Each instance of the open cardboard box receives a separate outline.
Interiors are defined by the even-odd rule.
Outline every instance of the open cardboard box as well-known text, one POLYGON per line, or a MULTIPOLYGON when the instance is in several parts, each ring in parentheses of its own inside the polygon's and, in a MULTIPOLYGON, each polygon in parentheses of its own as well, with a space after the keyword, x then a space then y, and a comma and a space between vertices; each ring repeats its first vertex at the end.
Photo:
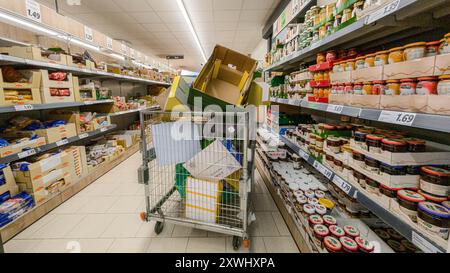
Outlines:
POLYGON ((156 100, 160 106, 163 111, 167 111, 180 110, 180 108, 185 108, 188 103, 188 100, 190 88, 186 81, 181 76, 177 76, 174 80, 172 86, 156 96, 156 100))
POLYGON ((383 79, 383 72, 384 66, 379 66, 377 67, 373 67, 361 69, 358 69, 354 71, 352 71, 352 78, 353 82, 365 82, 381 80, 383 79))
POLYGON ((448 146, 441 144, 427 141, 426 145, 426 152, 420 153, 392 153, 388 151, 381 151, 381 153, 376 153, 370 152, 359 145, 352 139, 350 143, 352 149, 367 156, 392 166, 412 166, 435 165, 450 165, 450 150, 448 146))
POLYGON ((10 166, 8 166, 0 171, 2 172, 6 183, 0 186, 0 195, 2 195, 8 192, 10 196, 14 196, 18 194, 18 187, 16 183, 15 179, 10 166))
POLYGON ((210 105, 219 105, 224 111, 227 105, 235 105, 240 106, 245 104, 248 96, 248 91, 253 80, 253 74, 257 65, 257 61, 247 56, 224 47, 217 45, 214 50, 212 55, 191 88, 188 101, 193 106, 195 97, 203 97, 202 103, 203 107, 210 105))
POLYGON ((428 107, 428 100, 429 96, 423 95, 394 96, 381 95, 380 106, 381 109, 387 109, 397 111, 403 111, 410 112, 423 113, 427 111, 428 107))
POLYGON ((79 79, 78 77, 73 76, 73 80, 74 92, 75 100, 76 102, 89 101, 96 101, 97 99, 97 92, 95 86, 96 85, 92 82, 89 84, 85 84, 87 85, 80 86, 79 79))
POLYGON ((47 143, 54 143, 63 139, 65 139, 73 137, 77 135, 76 125, 73 123, 68 123, 65 125, 59 125, 61 126, 45 129, 43 129, 35 130, 35 132, 38 136, 43 137, 46 139, 47 143))
POLYGON ((350 101, 349 105, 356 107, 370 108, 375 109, 379 109, 380 107, 380 95, 350 95, 350 101))
POLYGON ((333 84, 336 83, 343 83, 352 82, 352 72, 350 71, 347 71, 343 72, 336 72, 330 73, 330 80, 333 84))
POLYGON ((426 113, 444 115, 450 115, 450 96, 446 95, 429 95, 428 98, 428 103, 425 111, 426 113))
POLYGON ((433 76, 435 69, 435 65, 436 57, 432 56, 414 60, 385 65, 383 75, 383 80, 398 80, 408 78, 415 78, 429 76, 433 76))
POLYGON ((39 71, 29 70, 19 70, 18 72, 22 74, 27 80, 26 82, 22 82, 10 83, 4 81, 1 69, 0 70, 0 105, 14 105, 37 104, 41 104, 40 86, 41 88, 41 75, 39 71), (7 90, 10 90, 14 92, 18 92, 19 94, 16 99, 12 100, 7 100, 6 93, 7 90))
POLYGON ((450 74, 450 54, 444 54, 442 55, 437 55, 435 64, 434 73, 435 76, 439 76, 447 74, 450 74))
POLYGON ((56 60, 50 59, 45 56, 40 48, 35 46, 14 46, 10 47, 4 47, 0 48, 0 54, 6 54, 12 56, 30 60, 34 60, 39 61, 63 65, 67 65, 67 55, 63 54, 59 54, 55 53, 54 56, 57 57, 56 60))
POLYGON ((85 146, 72 146, 65 150, 73 159, 74 167, 74 172, 76 176, 81 177, 86 174, 87 174, 87 165, 86 150, 85 146))

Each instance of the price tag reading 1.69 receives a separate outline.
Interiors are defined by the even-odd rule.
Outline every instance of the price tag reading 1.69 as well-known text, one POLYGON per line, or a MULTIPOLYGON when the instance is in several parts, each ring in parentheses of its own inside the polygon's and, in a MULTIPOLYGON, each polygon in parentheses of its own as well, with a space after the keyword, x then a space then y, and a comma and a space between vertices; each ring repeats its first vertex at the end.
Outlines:
POLYGON ((398 112, 390 111, 382 111, 378 120, 378 121, 383 122, 397 124, 407 126, 412 126, 416 117, 415 113, 398 112))
POLYGON ((315 161, 313 165, 316 170, 317 170, 322 174, 328 179, 331 179, 333 172, 332 172, 327 168, 317 161, 315 161))

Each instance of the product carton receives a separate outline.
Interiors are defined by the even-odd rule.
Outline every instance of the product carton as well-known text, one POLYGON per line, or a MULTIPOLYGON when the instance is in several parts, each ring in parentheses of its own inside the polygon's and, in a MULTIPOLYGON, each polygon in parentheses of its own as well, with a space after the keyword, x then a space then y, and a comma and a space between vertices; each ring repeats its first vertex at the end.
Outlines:
POLYGON ((18 192, 18 187, 16 183, 15 179, 10 166, 8 166, 3 169, 0 170, 0 177, 4 177, 3 178, 6 184, 0 185, 0 194, 1 198, 0 199, 0 204, 3 200, 4 202, 4 197, 8 196, 10 197, 16 195, 18 192))
POLYGON ((433 76, 435 69, 435 65, 436 57, 432 56, 414 60, 385 65, 383 75, 383 80, 399 80, 407 78, 415 78, 429 76, 433 76))
POLYGON ((29 81, 25 82, 10 83, 4 81, 1 69, 0 70, 0 105, 6 106, 13 105, 18 105, 41 104, 40 86, 41 80, 41 75, 39 71, 27 70, 17 70, 29 81))
POLYGON ((427 111, 428 101, 429 96, 423 95, 396 96, 381 95, 380 106, 381 109, 387 109, 395 111, 403 111, 410 112, 423 113, 427 111))
POLYGON ((329 97, 329 102, 330 104, 343 105, 350 105, 352 95, 342 94, 344 95, 336 94, 330 94, 329 97))
POLYGON ((330 73, 330 80, 333 84, 336 83, 343 83, 352 82, 352 72, 350 71, 347 71, 343 72, 336 72, 330 73))
POLYGON ((446 95, 429 95, 428 98, 428 103, 427 107, 425 111, 426 113, 442 115, 450 115, 450 96, 446 95))
POLYGON ((380 104, 381 96, 379 95, 351 95, 350 97, 350 101, 349 105, 351 106, 358 107, 367 108, 378 109, 380 108, 380 104))
POLYGON ((74 76, 73 78, 74 90, 75 101, 77 102, 90 101, 96 101, 97 99, 95 84, 93 83, 88 84, 81 87, 80 88, 79 78, 74 76))
POLYGON ((0 48, 0 54, 6 54, 12 56, 30 60, 34 60, 39 61, 63 65, 67 65, 67 55, 63 54, 58 54, 56 53, 52 54, 52 59, 50 59, 46 56, 45 56, 40 48, 33 46, 14 46, 10 47, 6 47, 0 48))
POLYGON ((71 102, 75 102, 75 96, 73 78, 72 74, 70 73, 67 74, 67 79, 64 81, 57 81, 49 79, 49 70, 40 70, 42 75, 41 87, 42 103, 52 103, 71 102), (51 89, 68 90, 69 95, 65 96, 57 96, 51 94, 51 89))
POLYGON ((436 60, 435 64, 434 73, 435 76, 440 76, 446 74, 450 74, 450 54, 444 54, 436 56, 436 60))
POLYGON ((184 108, 188 104, 188 100, 190 87, 186 82, 182 76, 176 76, 171 87, 166 89, 166 90, 158 95, 156 99, 158 103, 163 111, 173 111, 179 108, 184 108))
POLYGON ((192 219, 212 224, 217 223, 219 213, 222 191, 223 184, 218 181, 211 181, 196 179, 188 176, 186 183, 186 217, 192 219))
POLYGON ((379 66, 377 67, 373 67, 361 69, 356 70, 351 72, 352 74, 352 78, 353 82, 370 82, 374 81, 383 80, 383 72, 384 66, 379 66))
POLYGON ((81 177, 88 173, 87 170, 88 170, 87 163, 86 151, 85 146, 72 146, 65 150, 68 154, 72 156, 73 161, 74 165, 73 166, 75 173, 76 177, 81 177))
POLYGON ((39 147, 47 144, 46 139, 43 137, 39 137, 39 138, 32 140, 25 141, 21 142, 18 144, 11 145, 4 147, 0 148, 0 157, 4 157, 19 153, 25 150, 26 149, 30 149, 39 147))
POLYGON ((210 105, 219 105, 224 111, 227 105, 235 105, 240 106, 246 104, 249 89, 253 78, 253 74, 256 68, 257 62, 247 56, 221 46, 217 45, 212 55, 191 88, 188 101, 189 105, 194 105, 194 101, 195 97, 203 97, 202 103, 203 107, 210 105))
POLYGON ((38 136, 43 137, 46 139, 47 143, 54 143, 59 141, 63 139, 67 139, 73 137, 77 135, 76 126, 74 123, 68 123, 65 125, 59 125, 61 126, 45 129, 41 129, 33 131, 38 135, 38 136))

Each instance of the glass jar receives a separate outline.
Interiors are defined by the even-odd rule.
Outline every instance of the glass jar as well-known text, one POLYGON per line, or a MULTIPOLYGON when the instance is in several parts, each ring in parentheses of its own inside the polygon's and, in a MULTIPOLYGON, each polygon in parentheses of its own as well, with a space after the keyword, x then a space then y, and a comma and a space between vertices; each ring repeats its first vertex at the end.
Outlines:
POLYGON ((335 168, 338 172, 342 172, 343 170, 343 162, 335 158, 334 161, 335 168))
POLYGON ((344 85, 345 84, 339 83, 337 89, 337 94, 341 95, 345 94, 345 90, 344 85))
POLYGON ((380 195, 380 191, 379 186, 380 188, 380 183, 368 177, 366 177, 366 190, 370 193, 376 195, 380 195))
POLYGON ((400 81, 398 80, 388 80, 386 85, 386 89, 384 93, 384 95, 400 95, 400 81))
POLYGON ((408 145, 408 151, 412 153, 422 153, 426 151, 426 141, 418 139, 414 139, 412 138, 410 139, 406 139, 406 141, 408 145))
POLYGON ((440 80, 437 87, 437 94, 440 95, 450 95, 450 75, 444 75, 438 78, 440 80))
POLYGON ((385 163, 381 163, 380 168, 380 172, 388 174, 392 176, 399 176, 406 175, 406 168, 403 166, 391 166, 385 163))
POLYGON ((364 67, 367 68, 374 67, 375 65, 375 54, 370 54, 365 57, 365 63, 364 67))
POLYGON ((409 44, 404 47, 404 59, 405 61, 409 61, 422 58, 425 56, 426 48, 426 42, 419 42, 415 43, 409 44))
POLYGON ((373 95, 373 83, 371 82, 364 82, 363 88, 362 92, 363 90, 363 95, 373 95))
POLYGON ((345 9, 343 12, 342 18, 341 22, 342 20, 342 23, 344 23, 352 18, 352 9, 345 9))
POLYGON ((430 42, 426 43, 426 48, 425 57, 429 57, 438 55, 439 54, 439 50, 441 42, 439 41, 432 41, 434 42, 430 42))
POLYGON ((360 82, 355 82, 354 85, 353 90, 353 94, 358 95, 362 95, 363 93, 363 84, 360 82))
POLYGON ((351 59, 351 60, 346 61, 345 66, 346 64, 345 71, 354 71, 355 69, 355 59, 351 59))
POLYGON ((400 95, 414 95, 416 94, 416 90, 417 82, 415 79, 403 79, 399 81, 401 82, 400 89, 400 95))
POLYGON ((353 94, 353 83, 351 82, 347 82, 349 83, 345 83, 344 92, 346 94, 353 94))
POLYGON ((413 222, 417 222, 417 216, 418 204, 426 201, 425 197, 424 197, 416 192, 408 190, 399 190, 397 193, 397 202, 398 200, 400 210, 408 216, 413 222))
POLYGON ((426 95, 437 94, 437 90, 438 78, 436 77, 421 77, 423 78, 418 78, 418 82, 419 81, 416 87, 416 93, 419 95, 426 95))
POLYGON ((353 172, 353 176, 354 178, 360 186, 364 189, 366 189, 366 176, 363 174, 354 170, 353 172))
POLYGON ((399 62, 403 62, 404 60, 404 52, 403 54, 404 47, 396 47, 398 48, 394 48, 390 50, 389 49, 388 63, 391 64, 397 63, 399 62))
POLYGON ((387 64, 388 64, 388 60, 389 52, 387 51, 379 51, 381 52, 377 52, 375 56, 374 65, 378 67, 379 66, 383 66, 387 64))
POLYGON ((397 139, 392 139, 386 138, 382 140, 382 147, 381 147, 383 151, 388 151, 392 153, 404 153, 408 151, 408 146, 407 142, 397 139))
POLYGON ((341 25, 342 20, 342 16, 343 15, 339 14, 337 15, 336 15, 334 19, 333 26, 335 28, 339 27, 339 25, 341 25))
POLYGON ((325 62, 326 61, 326 57, 325 53, 318 53, 317 55, 316 62, 317 64, 321 64, 325 62))
POLYGON ((441 43, 439 51, 440 54, 449 54, 450 52, 450 33, 448 33, 448 35, 447 33, 442 41, 441 39, 441 43))
POLYGON ((330 79, 330 75, 328 71, 324 71, 323 74, 323 80, 325 81, 329 81, 330 79))
POLYGON ((335 84, 332 84, 331 88, 330 93, 335 95, 338 94, 338 84, 334 83, 335 84))
POLYGON ((382 136, 370 134, 366 136, 366 143, 368 147, 370 152, 379 153, 381 153, 381 145, 383 137, 382 136))
POLYGON ((333 72, 336 73, 343 72, 341 64, 342 64, 342 62, 338 62, 334 64, 333 67, 333 72))
POLYGON ((355 69, 357 70, 366 68, 365 67, 365 57, 361 56, 363 57, 359 57, 355 59, 355 69))
POLYGON ((380 162, 373 158, 369 157, 365 157, 365 169, 375 174, 378 174, 380 171, 380 162))
POLYGON ((373 89, 372 94, 374 95, 378 95, 385 94, 386 90, 386 85, 384 81, 374 81, 373 84, 373 89))
POLYGON ((327 148, 331 150, 333 153, 337 154, 341 152, 341 150, 342 142, 340 138, 334 137, 328 137, 327 140, 327 148))
POLYGON ((348 52, 347 57, 351 58, 355 58, 358 54, 357 50, 355 49, 357 48, 352 48, 348 50, 348 52))
POLYGON ((362 154, 358 152, 354 151, 353 152, 352 156, 354 161, 356 165, 362 168, 364 168, 366 163, 365 162, 365 156, 362 154))

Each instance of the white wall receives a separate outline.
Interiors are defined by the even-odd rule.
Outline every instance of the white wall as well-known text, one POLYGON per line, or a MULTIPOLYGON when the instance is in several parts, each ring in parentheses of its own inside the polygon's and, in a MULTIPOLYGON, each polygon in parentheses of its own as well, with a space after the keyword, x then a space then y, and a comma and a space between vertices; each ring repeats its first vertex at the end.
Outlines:
POLYGON ((265 57, 266 54, 268 50, 267 47, 267 40, 263 39, 261 39, 261 40, 257 46, 251 54, 251 57, 256 60, 259 61, 264 61, 265 57))

